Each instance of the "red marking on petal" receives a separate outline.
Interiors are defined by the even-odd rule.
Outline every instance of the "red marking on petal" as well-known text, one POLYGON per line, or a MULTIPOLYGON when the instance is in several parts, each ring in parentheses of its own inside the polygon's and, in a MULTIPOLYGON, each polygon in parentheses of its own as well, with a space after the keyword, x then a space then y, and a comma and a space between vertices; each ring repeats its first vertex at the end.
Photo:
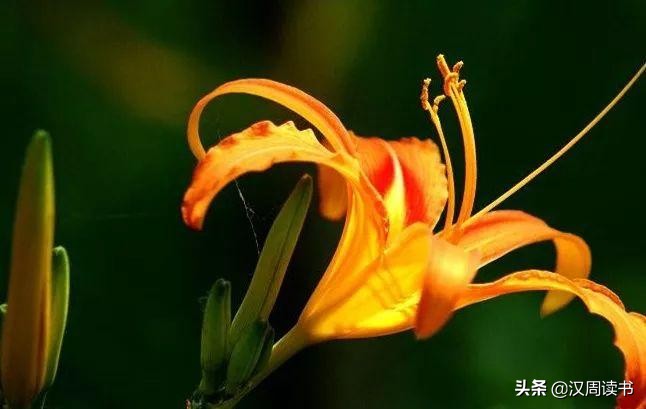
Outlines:
POLYGON ((254 136, 267 136, 268 134, 269 128, 271 124, 269 121, 262 121, 251 125, 250 129, 254 136))
POLYGON ((394 166, 392 158, 388 151, 384 141, 378 138, 362 138, 356 137, 358 154, 362 168, 370 181, 378 192, 383 196, 389 189, 393 181, 394 175, 394 166))

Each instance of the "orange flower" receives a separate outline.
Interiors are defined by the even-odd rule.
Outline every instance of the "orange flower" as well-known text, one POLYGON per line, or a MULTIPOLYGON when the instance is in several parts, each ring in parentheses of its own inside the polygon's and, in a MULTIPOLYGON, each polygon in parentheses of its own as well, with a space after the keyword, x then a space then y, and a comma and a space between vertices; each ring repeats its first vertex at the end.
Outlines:
POLYGON ((226 83, 201 99, 191 114, 188 127, 189 143, 199 162, 182 207, 183 219, 193 228, 201 228, 209 203, 224 186, 244 173, 263 171, 279 162, 311 162, 319 165, 320 211, 326 218, 339 219, 345 216, 345 225, 339 244, 330 264, 302 313, 296 327, 285 337, 301 337, 306 344, 329 339, 374 337, 413 328, 419 337, 430 337, 447 322, 456 309, 510 292, 548 290, 541 313, 549 314, 563 307, 575 296, 581 298, 590 311, 606 318, 615 328, 616 343, 626 359, 626 379, 634 382, 635 394, 619 400, 622 407, 636 407, 646 404, 646 321, 642 315, 626 312, 618 298, 606 288, 587 280, 591 263, 590 252, 585 242, 577 236, 554 229, 541 220, 520 211, 493 211, 495 207, 541 172, 570 148, 616 103, 643 71, 644 66, 625 88, 585 129, 538 169, 491 204, 473 216, 477 176, 475 138, 464 93, 465 82, 459 79, 460 62, 450 70, 443 57, 438 56, 438 66, 444 80, 444 94, 429 104, 428 93, 429 79, 423 84, 422 103, 438 132, 445 164, 441 160, 440 149, 431 141, 408 138, 397 141, 358 137, 347 130, 337 117, 321 102, 295 88, 268 80, 248 79, 226 83), (260 122, 223 140, 205 153, 199 138, 198 124, 202 109, 215 97, 232 93, 252 94, 277 102, 305 118, 323 135, 321 143, 311 129, 299 130, 290 122, 277 126, 268 121, 260 122), (471 284, 478 268, 522 246, 550 239, 555 244, 557 255, 555 273, 532 270, 511 274, 491 284, 471 284), (465 179, 461 205, 457 208, 453 170, 438 113, 439 102, 446 97, 450 99, 457 114, 463 139, 465 159, 465 179), (444 225, 438 232, 432 232, 444 211, 444 225))

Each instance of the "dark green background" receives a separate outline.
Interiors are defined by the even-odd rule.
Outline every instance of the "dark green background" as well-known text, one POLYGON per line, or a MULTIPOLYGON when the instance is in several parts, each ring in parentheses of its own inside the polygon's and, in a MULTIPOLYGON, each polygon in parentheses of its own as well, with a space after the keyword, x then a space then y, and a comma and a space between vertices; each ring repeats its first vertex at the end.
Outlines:
MULTIPOLYGON (((218 276, 233 280, 235 300, 242 296, 255 263, 257 247, 235 189, 227 188, 211 208, 204 233, 192 232, 181 223, 179 208, 195 162, 184 139, 186 116, 199 96, 226 80, 252 76, 268 77, 298 86, 327 102, 350 128, 365 135, 430 137, 434 133, 418 103, 420 80, 427 76, 435 77, 434 94, 440 91, 434 56, 443 51, 451 62, 461 58, 478 142, 480 175, 477 207, 483 206, 537 165, 575 133, 605 105, 644 61, 646 5, 643 1, 473 1, 373 2, 369 1, 289 2, 147 0, 143 1, 70 2, 4 1, 0 4, 2 134, 0 138, 0 271, 7 271, 14 202, 23 153, 34 128, 45 128, 53 135, 57 189, 57 241, 71 252, 73 282, 70 319, 58 379, 47 406, 54 408, 181 408, 199 379, 200 299, 218 276)), ((241 403, 240 408, 300 407, 317 408, 612 408, 614 399, 582 398, 558 401, 547 398, 515 398, 515 379, 578 380, 621 380, 623 360, 612 344, 612 331, 601 318, 589 315, 578 301, 548 319, 539 319, 540 293, 510 296, 460 311, 443 331, 428 341, 418 343, 410 333, 378 339, 336 342, 315 346, 297 355, 241 403)), ((643 79, 594 131, 562 161, 503 205, 536 214, 556 227, 582 235, 593 249, 593 278, 615 290, 631 310, 646 311, 643 206, 645 84, 643 79)), ((311 211, 271 322, 281 334, 293 324, 331 255, 341 228, 311 211)), ((253 223, 262 240, 281 203, 307 166, 280 166, 267 173, 242 178, 240 186, 254 212, 253 223)), ((202 123, 206 144, 261 119, 287 120, 294 115, 254 98, 230 96, 209 107, 202 123)), ((490 280, 514 269, 552 266, 553 254, 549 244, 520 251, 483 270, 478 280, 490 280)), ((461 162, 453 112, 447 104, 441 110, 457 162, 461 162)))

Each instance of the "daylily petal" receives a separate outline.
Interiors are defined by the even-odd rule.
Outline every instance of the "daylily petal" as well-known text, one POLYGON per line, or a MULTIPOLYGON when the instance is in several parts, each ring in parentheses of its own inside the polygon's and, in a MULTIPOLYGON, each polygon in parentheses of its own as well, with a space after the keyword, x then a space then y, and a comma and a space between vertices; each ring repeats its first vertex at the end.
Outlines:
POLYGON ((420 284, 427 269, 431 252, 432 231, 426 225, 419 223, 410 226, 404 230, 381 256, 376 258, 357 273, 336 282, 333 291, 328 293, 323 303, 315 310, 311 309, 309 303, 299 320, 299 325, 304 328, 313 339, 319 341, 334 338, 360 338, 384 335, 402 331, 410 328, 419 295, 420 284))
POLYGON ((357 137, 357 154, 360 160, 362 168, 377 190, 385 199, 390 219, 401 218, 404 226, 419 222, 427 223, 431 228, 435 226, 444 208, 448 195, 447 181, 445 167, 442 163, 438 147, 430 140, 420 140, 416 138, 404 138, 397 141, 387 141, 377 138, 365 138, 357 137))
MULTIPOLYGON (((447 183, 444 166, 440 162, 439 149, 430 141, 421 141, 414 138, 407 138, 400 141, 389 142, 376 138, 355 137, 357 148, 357 156, 364 174, 383 199, 389 223, 388 239, 390 244, 410 223, 421 221, 427 223, 426 228, 431 231, 442 211, 447 198, 447 183)), ((307 316, 316 313, 330 303, 329 299, 346 292, 338 288, 356 288, 351 283, 354 277, 363 277, 366 271, 380 270, 376 257, 382 257, 383 248, 371 249, 366 247, 365 236, 358 235, 358 229, 352 229, 347 236, 352 238, 344 241, 340 246, 327 272, 311 298, 303 314, 307 316), (335 282, 330 281, 332 277, 339 277, 335 282)), ((321 211, 326 216, 332 218, 341 216, 344 208, 344 203, 341 197, 346 182, 332 171, 319 165, 319 173, 322 179, 321 190, 321 211)), ((358 211, 347 216, 346 223, 353 224, 362 223, 358 211)), ((380 326, 384 321, 379 317, 372 326, 380 326)), ((401 319, 401 314, 396 313, 396 320, 401 319)), ((406 293, 407 298, 412 294, 412 290, 406 293)), ((391 310, 384 313, 391 314, 391 310)))
POLYGON ((317 303, 317 294, 325 294, 329 290, 327 286, 339 272, 343 272, 344 278, 362 270, 364 266, 377 257, 383 250, 387 228, 387 219, 379 196, 360 169, 357 161, 346 154, 330 152, 319 142, 311 130, 300 131, 290 122, 277 126, 270 122, 266 121, 258 123, 243 131, 227 137, 209 151, 196 168, 192 182, 185 195, 182 210, 183 218, 188 225, 194 228, 201 228, 208 206, 218 192, 229 182, 247 172, 265 170, 276 163, 304 161, 327 165, 342 174, 351 189, 349 212, 338 248, 328 268, 310 301, 312 307, 317 303))
POLYGON ((331 220, 340 220, 345 216, 347 209, 348 194, 347 185, 344 178, 337 172, 331 168, 324 166, 317 166, 318 170, 319 204, 319 210, 322 216, 331 220))
MULTIPOLYGON (((480 266, 487 264, 520 247, 546 240, 553 240, 557 254, 555 272, 569 278, 588 278, 591 267, 591 256, 589 248, 585 242, 578 236, 553 229, 540 219, 520 211, 507 210, 492 212, 479 217, 454 233, 452 237, 447 238, 466 250, 476 250, 481 256, 480 266)), ((565 306, 575 296, 569 293, 556 291, 547 293, 541 309, 543 315, 549 314, 565 306)))
POLYGON ((200 142, 198 130, 200 117, 204 108, 210 101, 219 96, 234 93, 243 93, 258 96, 275 102, 286 107, 300 115, 317 128, 323 135, 335 151, 353 154, 355 148, 352 139, 343 125, 336 115, 321 102, 300 90, 285 84, 265 79, 242 79, 223 84, 202 98, 196 105, 190 115, 187 132, 190 146, 194 154, 200 159, 206 154, 200 142))
MULTIPOLYGON (((448 195, 448 188, 445 167, 441 162, 439 150, 431 140, 420 140, 416 138, 405 138, 395 141, 387 141, 374 137, 355 137, 358 157, 362 169, 375 188, 383 196, 390 221, 391 232, 401 231, 404 227, 417 222, 427 223, 431 228, 435 226, 445 206, 448 195)), ((320 168, 321 186, 321 211, 324 216, 333 220, 342 217, 344 208, 343 195, 345 191, 343 178, 335 178, 328 169, 320 168)))
POLYGON ((362 168, 368 179, 383 198, 389 221, 389 237, 394 237, 404 229, 407 211, 406 194, 401 165, 392 146, 385 140, 373 137, 367 138, 355 137, 357 148, 357 155, 362 168))
POLYGON ((441 161, 441 157, 437 145, 430 140, 420 140, 416 138, 404 138, 397 141, 391 141, 390 144, 394 149, 402 169, 406 194, 407 211, 406 220, 407 225, 417 222, 427 223, 432 229, 436 224, 445 206, 448 195, 448 191, 445 165, 441 161))
POLYGON ((185 222, 192 227, 200 228, 209 203, 220 190, 233 179, 247 172, 265 170, 275 163, 293 161, 307 161, 332 168, 342 176, 348 187, 348 213, 339 246, 328 268, 307 305, 313 310, 331 289, 337 275, 343 273, 344 279, 360 272, 383 251, 389 222, 380 196, 361 170, 358 160, 353 156, 355 149, 354 142, 336 116, 318 100, 292 87, 271 81, 252 79, 236 81, 225 84, 200 100, 190 115, 188 131, 189 141, 193 151, 201 160, 195 172, 192 183, 185 195, 182 211, 185 222), (204 154, 197 130, 200 115, 205 105, 214 98, 227 93, 247 93, 270 99, 291 109, 315 125, 325 138, 332 150, 328 150, 318 141, 311 130, 299 131, 290 122, 278 127, 269 122, 262 122, 227 138, 204 154))
POLYGON ((441 328, 450 318, 460 297, 474 277, 478 268, 479 257, 476 253, 467 251, 440 238, 433 238, 431 248, 428 269, 424 277, 421 296, 415 323, 415 332, 418 338, 426 338, 431 336, 441 328))
POLYGON ((276 163, 301 161, 318 163, 333 167, 358 184, 359 170, 347 157, 328 151, 319 141, 310 129, 300 131, 290 121, 278 127, 267 120, 255 124, 241 132, 231 135, 209 150, 205 157, 200 162, 195 170, 192 183, 185 195, 182 211, 185 222, 193 228, 201 228, 208 205, 218 192, 229 182, 245 173, 263 171, 276 163))
POLYGON ((182 211, 185 222, 195 228, 201 228, 208 205, 219 191, 229 182, 247 172, 264 170, 279 162, 307 161, 325 165, 342 175, 350 188, 348 217, 337 250, 328 268, 308 303, 307 311, 316 311, 322 301, 327 301, 329 292, 338 293, 341 286, 350 281, 383 252, 385 241, 385 214, 378 195, 359 168, 358 162, 346 155, 330 152, 319 142, 311 130, 300 131, 290 122, 277 127, 272 122, 261 122, 239 133, 230 136, 211 148, 195 170, 193 180, 185 196, 182 211), (340 274, 344 275, 342 280, 334 280, 340 274))
POLYGON ((646 316, 633 312, 627 312, 620 300, 614 293, 605 287, 585 279, 577 279, 571 280, 559 275, 544 271, 534 270, 512 273, 492 283, 482 284, 472 284, 463 294, 458 303, 458 309, 466 306, 502 295, 519 292, 539 290, 562 291, 568 292, 580 298, 584 303, 590 312, 601 316, 610 322, 614 329, 615 335, 615 344, 623 353, 625 361, 625 379, 633 382, 634 394, 623 396, 618 399, 618 408, 646 408, 646 316))

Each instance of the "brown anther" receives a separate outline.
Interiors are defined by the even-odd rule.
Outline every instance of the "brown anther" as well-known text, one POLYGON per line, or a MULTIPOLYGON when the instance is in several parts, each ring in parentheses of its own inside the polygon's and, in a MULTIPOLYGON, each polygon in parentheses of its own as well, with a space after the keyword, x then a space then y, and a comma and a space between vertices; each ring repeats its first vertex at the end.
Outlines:
POLYGON ((431 108, 429 102, 429 97, 428 90, 431 82, 431 78, 427 78, 423 80, 422 88, 420 96, 421 105, 424 110, 428 110, 431 108))
POLYGON ((437 111, 437 109, 439 106, 439 104, 447 97, 444 95, 438 95, 438 96, 434 98, 433 102, 433 106, 437 111))
POLYGON ((454 65, 452 71, 455 73, 459 73, 459 72, 463 66, 464 65, 463 61, 459 61, 455 64, 454 65))
POLYGON ((441 53, 437 58, 437 65, 440 72, 444 79, 446 76, 450 74, 450 71, 445 59, 443 55, 441 53))
POLYGON ((462 80, 458 82, 457 87, 460 92, 462 91, 465 86, 467 82, 466 80, 462 80))
POLYGON ((436 97, 435 97, 433 101, 433 105, 432 108, 433 112, 437 114, 437 113, 439 110, 439 105, 445 98, 445 96, 444 95, 440 95, 436 97))

